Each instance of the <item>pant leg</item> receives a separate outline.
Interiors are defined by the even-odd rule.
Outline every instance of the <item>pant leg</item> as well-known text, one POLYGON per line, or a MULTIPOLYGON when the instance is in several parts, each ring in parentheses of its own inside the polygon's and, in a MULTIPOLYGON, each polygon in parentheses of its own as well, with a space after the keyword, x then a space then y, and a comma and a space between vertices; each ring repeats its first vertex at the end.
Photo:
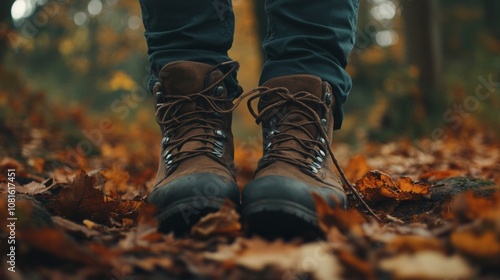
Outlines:
POLYGON ((297 74, 310 74, 318 76, 331 84, 336 95, 335 122, 334 126, 337 130, 341 125, 343 116, 342 105, 345 101, 352 86, 351 79, 345 70, 348 56, 354 45, 359 0, 316 0, 312 1, 298 0, 266 0, 266 11, 269 23, 267 36, 263 43, 263 46, 266 56, 260 81, 260 85, 274 77, 297 74))
MULTIPOLYGON (((231 0, 140 0, 143 21, 145 28, 145 34, 151 68, 151 78, 149 84, 151 90, 158 78, 158 74, 162 67, 171 62, 183 60, 200 62, 214 65, 225 61, 229 61, 228 52, 232 45, 234 30, 234 15, 231 0)), ((235 89, 229 92, 236 92, 236 75, 232 75, 226 82, 229 90, 235 89)))

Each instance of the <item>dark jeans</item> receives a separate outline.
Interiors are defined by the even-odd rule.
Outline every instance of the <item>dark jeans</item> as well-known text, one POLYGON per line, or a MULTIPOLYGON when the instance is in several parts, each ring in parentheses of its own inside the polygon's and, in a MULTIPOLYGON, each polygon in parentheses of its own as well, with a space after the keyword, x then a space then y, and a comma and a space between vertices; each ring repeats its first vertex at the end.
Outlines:
MULTIPOLYGON (((340 128, 342 120, 342 105, 345 101, 352 85, 350 78, 344 69, 347 63, 347 58, 354 45, 359 0, 266 0, 266 9, 269 25, 267 36, 263 43, 266 58, 260 80, 260 85, 274 77, 296 74, 310 74, 318 76, 331 84, 336 95, 335 128, 340 128)), ((230 0, 139 0, 141 5, 152 75, 150 86, 157 80, 161 67, 170 62, 182 60, 202 62, 211 65, 230 60, 227 53, 233 43, 234 23, 234 15, 230 0)), ((227 80, 228 87, 236 89, 236 75, 227 80)))

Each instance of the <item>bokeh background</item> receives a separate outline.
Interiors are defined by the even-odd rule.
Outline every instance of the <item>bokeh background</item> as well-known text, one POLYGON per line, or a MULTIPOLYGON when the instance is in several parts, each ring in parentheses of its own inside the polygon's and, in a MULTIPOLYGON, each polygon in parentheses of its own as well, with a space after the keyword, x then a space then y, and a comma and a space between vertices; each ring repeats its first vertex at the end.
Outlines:
MULTIPOLYGON (((356 45, 351 55, 348 70, 353 79, 354 86, 345 108, 346 118, 342 130, 336 134, 337 141, 349 143, 354 149, 369 141, 384 141, 404 137, 412 139, 418 137, 439 138, 447 130, 455 130, 467 125, 478 126, 495 132, 500 122, 499 112, 500 101, 500 1, 490 0, 471 1, 465 0, 361 0, 356 45)), ((15 113, 29 115, 34 103, 53 104, 49 108, 61 107, 81 113, 80 117, 99 119, 108 118, 131 129, 155 131, 153 101, 146 87, 148 76, 148 61, 138 0, 2 0, 0 8, 0 88, 2 112, 0 117, 6 119, 20 117, 15 113)), ((257 86, 262 59, 260 41, 266 28, 262 0, 233 0, 237 23, 233 48, 230 53, 232 59, 240 61, 239 81, 246 91, 257 86)), ((235 133, 238 140, 255 139, 258 129, 245 106, 240 106, 235 117, 235 133)), ((53 122, 70 131, 74 127, 65 118, 56 115, 53 122)), ((80 129, 73 132, 74 139, 83 137, 80 129)), ((30 125, 37 122, 32 118, 30 125)), ((45 110, 39 106, 35 110, 45 110)))

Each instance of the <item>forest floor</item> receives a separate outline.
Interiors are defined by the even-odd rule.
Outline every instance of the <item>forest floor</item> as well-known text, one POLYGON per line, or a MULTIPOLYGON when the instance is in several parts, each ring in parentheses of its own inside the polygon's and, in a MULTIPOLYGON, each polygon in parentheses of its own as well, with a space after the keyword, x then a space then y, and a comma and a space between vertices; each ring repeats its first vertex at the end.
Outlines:
MULTIPOLYGON (((326 279, 500 279, 500 148, 497 138, 475 123, 465 124, 457 131, 448 131, 439 139, 402 140, 386 143, 368 143, 355 155, 350 154, 348 145, 335 142, 334 147, 348 176, 381 220, 371 217, 350 193, 350 206, 347 211, 329 208, 322 199, 316 199, 320 226, 324 235, 312 240, 271 240, 247 234, 234 207, 228 204, 219 211, 205 217, 185 236, 159 233, 154 215, 155 209, 144 202, 156 170, 159 135, 154 130, 145 129, 150 121, 139 116, 133 123, 125 125, 106 118, 92 119, 78 106, 57 106, 47 101, 43 94, 24 89, 6 89, 0 95, 0 177, 1 263, 0 279, 326 279)), ((254 144, 236 146, 236 162, 240 186, 249 181, 260 152, 254 144)))

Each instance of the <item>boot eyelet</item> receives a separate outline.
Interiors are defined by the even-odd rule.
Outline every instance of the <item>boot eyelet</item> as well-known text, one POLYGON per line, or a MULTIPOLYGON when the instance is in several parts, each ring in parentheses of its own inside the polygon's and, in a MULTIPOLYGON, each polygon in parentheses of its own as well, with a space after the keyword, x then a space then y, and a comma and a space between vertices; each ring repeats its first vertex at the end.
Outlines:
POLYGON ((266 147, 265 145, 265 150, 269 150, 271 148, 272 144, 272 142, 267 142, 266 147))
POLYGON ((310 169, 312 173, 317 174, 318 172, 318 168, 317 170, 314 166, 310 166, 310 169))
POLYGON ((223 143, 220 141, 215 141, 214 144, 217 148, 222 149, 220 150, 224 149, 224 143, 223 143))
POLYGON ((325 93, 324 98, 325 99, 323 99, 326 104, 326 105, 330 106, 332 103, 332 94, 330 92, 326 92, 328 93, 325 93))
POLYGON ((170 152, 171 151, 165 150, 164 154, 163 152, 163 157, 166 161, 167 160, 171 159, 172 155, 170 152))
POLYGON ((326 155, 326 153, 322 150, 321 149, 317 151, 318 155, 322 157, 323 159, 326 155))
POLYGON ((326 140, 322 137, 321 136, 318 140, 324 145, 326 144, 326 140))
POLYGON ((212 154, 216 155, 217 157, 222 158, 223 154, 223 151, 218 149, 213 149, 212 154))
POLYGON ((269 127, 274 127, 274 126, 277 122, 276 118, 272 118, 269 122, 269 127))
POLYGON ((311 166, 314 167, 319 170, 320 168, 321 170, 321 165, 320 164, 316 162, 312 162, 311 166))
POLYGON ((163 104, 164 101, 165 103, 165 99, 163 93, 164 92, 159 91, 157 93, 156 91, 155 98, 157 103, 159 104, 163 104))
POLYGON ((169 167, 172 165, 173 161, 174 160, 167 160, 169 161, 165 161, 166 166, 169 167))
POLYGON ((220 130, 214 130, 214 132, 215 134, 224 138, 226 138, 226 133, 224 131, 220 130))
POLYGON ((218 86, 214 88, 213 93, 216 97, 222 97, 224 94, 225 90, 223 86, 218 86))
POLYGON ((170 140, 170 137, 166 136, 164 137, 163 137, 161 142, 161 146, 165 147, 170 140))
POLYGON ((325 119, 321 119, 320 122, 322 126, 326 126, 327 124, 327 120, 325 119))
POLYGON ((320 163, 324 162, 323 161, 323 158, 319 156, 315 157, 315 160, 320 163))

